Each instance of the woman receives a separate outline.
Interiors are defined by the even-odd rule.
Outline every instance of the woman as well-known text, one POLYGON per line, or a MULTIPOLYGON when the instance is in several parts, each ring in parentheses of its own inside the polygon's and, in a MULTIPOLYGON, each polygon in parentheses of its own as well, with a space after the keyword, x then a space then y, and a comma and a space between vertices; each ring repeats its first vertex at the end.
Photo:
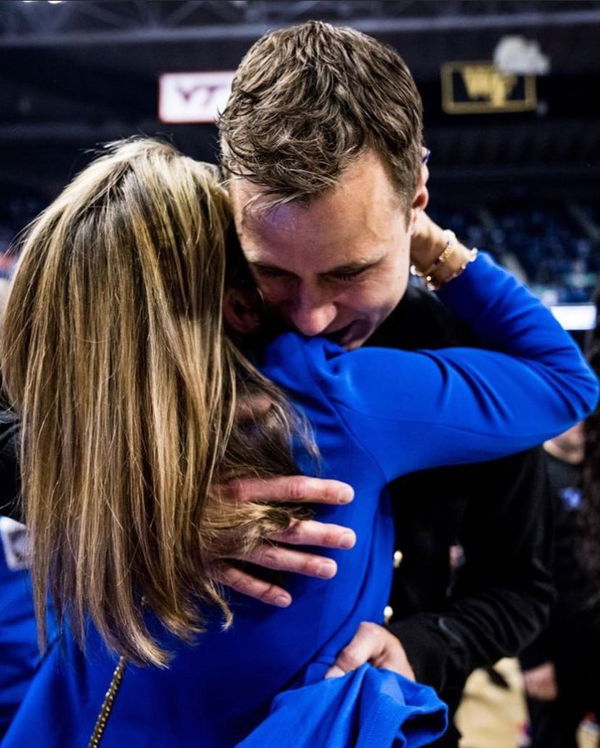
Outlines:
POLYGON ((411 745, 427 744, 436 734, 422 717, 440 714, 429 690, 368 665, 344 678, 324 681, 323 676, 361 620, 380 620, 390 584, 393 529, 384 486, 399 474, 436 465, 488 459, 537 443, 581 418, 595 403, 597 384, 568 337, 533 297, 483 255, 477 259, 461 246, 427 273, 442 284, 442 298, 499 352, 462 349, 417 353, 369 349, 348 353, 327 341, 288 334, 273 340, 257 357, 262 375, 241 356, 223 334, 221 321, 228 214, 226 198, 210 171, 163 144, 144 140, 120 144, 78 176, 29 230, 8 304, 3 335, 3 370, 8 394, 22 425, 23 507, 32 538, 36 604, 42 618, 47 587, 68 624, 61 645, 52 646, 3 744, 90 745, 227 746, 310 745, 391 745, 407 722, 411 745), (291 515, 289 508, 229 506, 214 486, 235 476, 274 474, 299 469, 351 482, 358 496, 351 506, 325 509, 320 517, 356 528, 359 539, 334 580, 293 579, 293 606, 275 611, 233 596, 228 604, 210 577, 220 557, 234 556, 241 541, 249 547, 266 527, 285 527, 291 515), (310 443, 281 389, 311 426, 319 453, 318 465, 310 443), (233 625, 223 632, 223 620, 233 610, 233 625))

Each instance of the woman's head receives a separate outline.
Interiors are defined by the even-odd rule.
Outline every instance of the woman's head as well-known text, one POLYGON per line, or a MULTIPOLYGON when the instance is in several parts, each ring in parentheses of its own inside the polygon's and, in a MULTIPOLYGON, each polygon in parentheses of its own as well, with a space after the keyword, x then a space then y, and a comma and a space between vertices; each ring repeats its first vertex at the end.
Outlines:
POLYGON ((163 663, 166 656, 147 631, 142 601, 172 633, 186 639, 202 628, 198 602, 217 603, 227 615, 228 609, 209 577, 217 557, 233 553, 235 543, 252 543, 265 528, 285 526, 290 516, 283 509, 223 506, 213 487, 217 482, 252 472, 290 470, 289 437, 291 420, 282 397, 244 360, 223 335, 221 312, 230 215, 227 198, 211 167, 191 161, 166 144, 145 138, 115 144, 82 172, 34 222, 23 239, 21 257, 7 305, 2 338, 3 377, 8 397, 22 424, 22 467, 24 512, 32 540, 33 573, 38 610, 43 612, 48 585, 62 614, 70 616, 76 635, 83 639, 85 617, 89 614, 108 644, 135 661, 163 663), (274 404, 268 416, 258 415, 249 440, 244 432, 246 419, 235 419, 238 398, 265 392, 274 404), (275 434, 271 428, 273 414, 280 427, 275 434), (269 434, 261 427, 269 421, 269 434))
MULTIPOLYGON (((201 330, 209 340, 219 340, 221 328, 221 302, 224 270, 225 236, 230 219, 226 198, 209 167, 185 158, 169 145, 151 140, 134 140, 108 146, 106 153, 77 176, 30 228, 22 247, 22 255, 7 313, 7 349, 19 348, 28 359, 30 345, 36 342, 54 376, 69 376, 69 372, 53 367, 63 355, 82 364, 89 358, 113 371, 118 364, 133 373, 142 363, 143 356, 161 360, 167 350, 176 358, 187 331, 196 337, 195 321, 202 320, 201 330), (22 330, 12 324, 15 316, 24 320, 22 330), (27 337, 29 345, 18 345, 27 337)), ((26 383, 19 375, 9 386, 17 400, 26 383)), ((83 366, 70 375, 89 381, 90 372, 83 366)), ((10 366, 5 373, 11 379, 10 366)))

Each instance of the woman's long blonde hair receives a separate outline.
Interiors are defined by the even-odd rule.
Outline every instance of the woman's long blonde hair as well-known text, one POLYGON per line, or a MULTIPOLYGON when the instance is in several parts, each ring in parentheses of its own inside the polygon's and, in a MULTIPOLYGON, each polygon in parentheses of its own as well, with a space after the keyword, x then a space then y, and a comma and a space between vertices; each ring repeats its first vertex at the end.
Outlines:
POLYGON ((227 198, 211 167, 189 160, 166 143, 140 138, 115 144, 83 171, 29 227, 7 305, 2 336, 2 369, 7 397, 21 423, 21 466, 24 515, 31 538, 35 603, 43 642, 47 592, 53 596, 61 621, 67 616, 77 639, 83 643, 88 617, 111 648, 136 663, 166 664, 169 655, 147 628, 148 610, 174 635, 190 641, 203 627, 202 603, 217 604, 228 619, 231 611, 210 576, 216 560, 253 547, 264 533, 288 526, 290 509, 225 501, 214 488, 220 482, 239 476, 280 474, 294 470, 290 447, 295 422, 283 396, 240 355, 223 333, 222 304, 230 213, 227 198), (273 405, 249 420, 236 418, 237 403, 258 393, 266 394, 273 405))

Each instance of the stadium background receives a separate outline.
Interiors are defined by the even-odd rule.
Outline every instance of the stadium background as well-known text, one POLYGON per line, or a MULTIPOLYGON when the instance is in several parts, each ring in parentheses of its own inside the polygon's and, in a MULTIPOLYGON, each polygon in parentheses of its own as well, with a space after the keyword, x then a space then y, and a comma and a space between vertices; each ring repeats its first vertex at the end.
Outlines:
MULTIPOLYGON (((0 5, 0 250, 5 252, 14 234, 59 191, 73 173, 85 164, 97 144, 137 133, 165 135, 191 156, 210 161, 217 159, 216 130, 214 123, 162 123, 158 117, 159 80, 162 73, 233 71, 251 43, 267 30, 314 18, 352 26, 390 43, 399 50, 413 72, 425 103, 426 143, 432 151, 431 186, 433 213, 440 222, 455 229, 467 243, 491 249, 507 264, 523 275, 548 303, 588 303, 600 270, 600 96, 600 2, 569 0, 480 2, 476 0, 404 0, 267 2, 263 0, 96 2, 88 0, 5 0, 0 5), (442 105, 443 66, 449 62, 492 61, 502 39, 516 35, 535 45, 548 70, 535 76, 536 100, 530 110, 447 113, 442 105)), ((590 315, 577 308, 568 325, 589 327, 590 315)), ((11 258, 1 257, 0 272, 10 272, 11 258)))

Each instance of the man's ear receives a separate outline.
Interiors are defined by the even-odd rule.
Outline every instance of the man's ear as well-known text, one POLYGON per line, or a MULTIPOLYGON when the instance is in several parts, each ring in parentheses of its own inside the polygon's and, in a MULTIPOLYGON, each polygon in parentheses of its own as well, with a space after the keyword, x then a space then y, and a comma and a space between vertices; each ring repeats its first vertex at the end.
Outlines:
POLYGON ((223 315, 226 322, 233 330, 243 335, 249 335, 257 332, 260 325, 260 300, 257 292, 253 290, 227 289, 225 292, 223 304, 223 315))
POLYGON ((410 224, 409 228, 412 233, 419 213, 425 210, 429 201, 429 194, 427 186, 427 182, 429 177, 429 171, 426 163, 423 163, 420 171, 419 178, 411 206, 410 217, 410 224))

